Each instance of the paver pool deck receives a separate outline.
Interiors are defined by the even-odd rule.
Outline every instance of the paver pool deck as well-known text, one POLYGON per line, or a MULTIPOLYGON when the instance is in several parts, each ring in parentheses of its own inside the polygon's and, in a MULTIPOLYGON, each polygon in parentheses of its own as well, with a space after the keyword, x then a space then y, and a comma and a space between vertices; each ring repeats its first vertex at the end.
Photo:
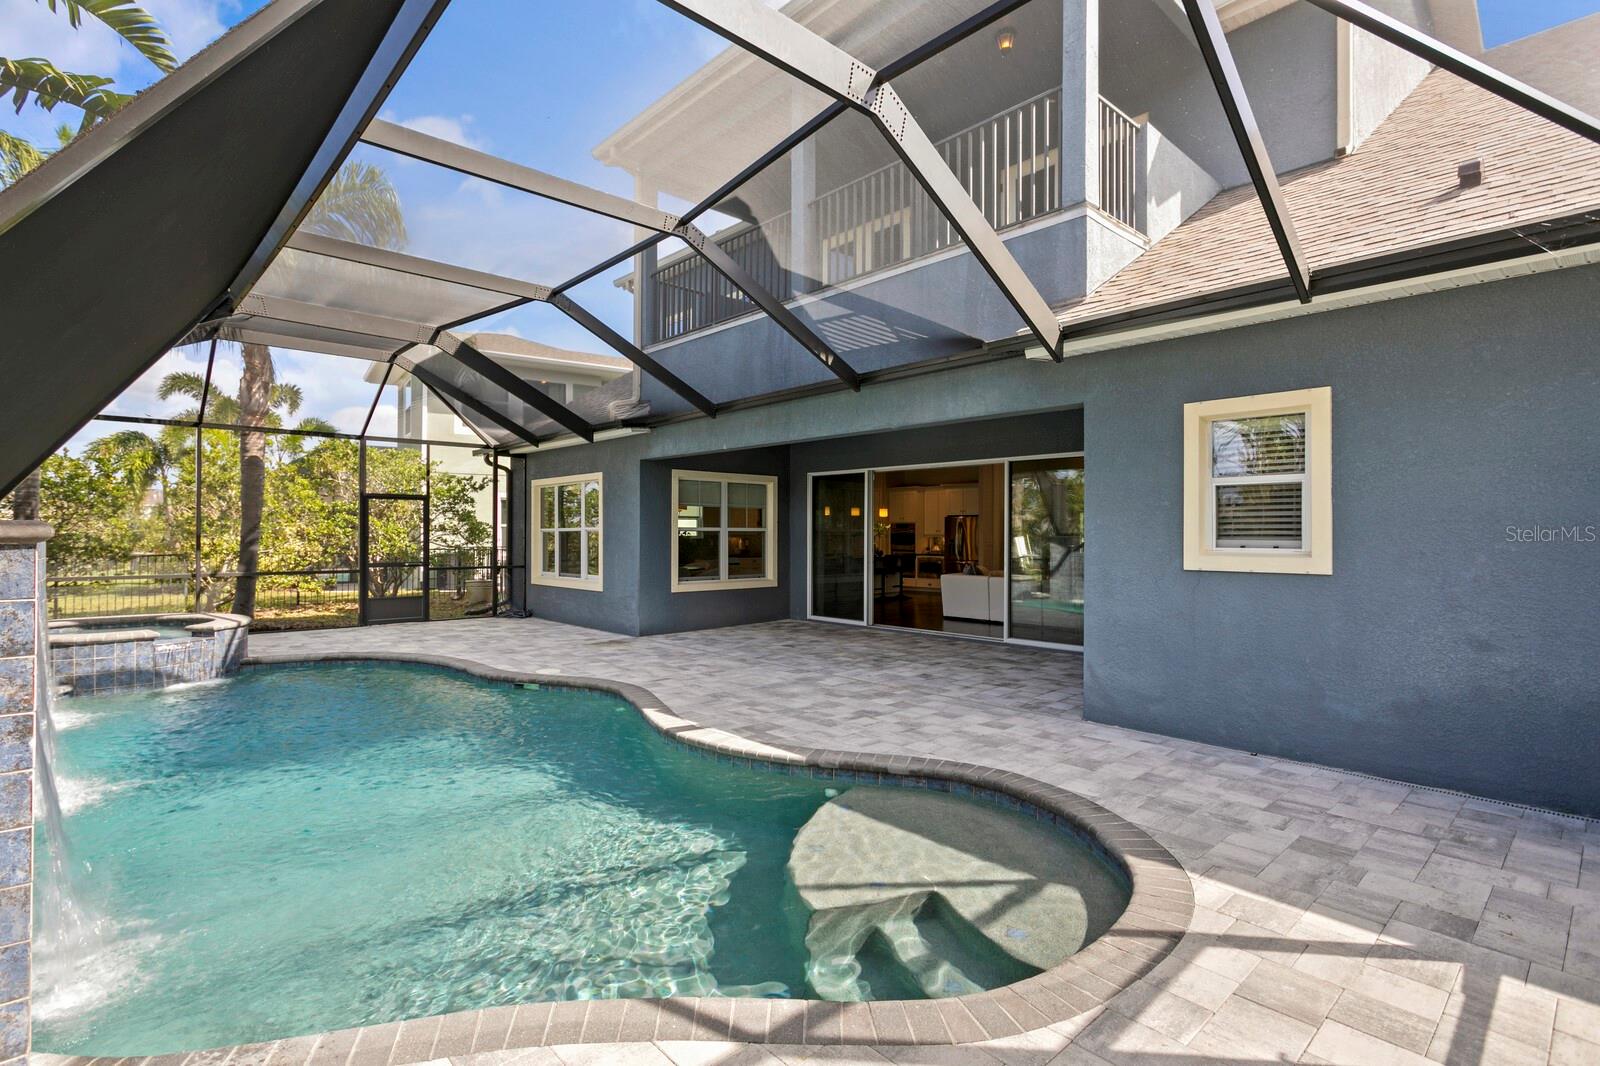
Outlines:
POLYGON ((1001 768, 1083 795, 1141 827, 1177 857, 1192 882, 1195 909, 1187 932, 1169 957, 1106 1004, 1058 1024, 978 1043, 828 1045, 666 1040, 505 1048, 508 1031, 447 1032, 436 1021, 386 1027, 386 1048, 289 1039, 257 1050, 250 1061, 285 1066, 444 1059, 473 1066, 613 1064, 668 1066, 798 1066, 802 1063, 1055 1064, 1231 1062, 1600 1064, 1600 823, 1082 721, 1081 658, 1073 653, 795 621, 634 639, 536 620, 481 619, 341 631, 252 635, 251 654, 406 653, 469 660, 492 669, 602 678, 649 689, 685 718, 770 744, 949 759, 1001 768))

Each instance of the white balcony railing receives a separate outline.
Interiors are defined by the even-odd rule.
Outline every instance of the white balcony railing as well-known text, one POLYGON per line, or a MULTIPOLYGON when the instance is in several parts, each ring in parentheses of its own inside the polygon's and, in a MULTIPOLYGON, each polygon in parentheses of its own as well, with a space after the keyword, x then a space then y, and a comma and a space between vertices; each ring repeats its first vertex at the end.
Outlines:
MULTIPOLYGON (((960 243, 960 237, 902 163, 894 162, 819 195, 803 212, 805 252, 795 254, 792 213, 725 230, 714 239, 774 294, 786 299, 877 272, 960 243)), ((1057 210, 1062 206, 1060 91, 1050 90, 938 142, 939 151, 991 225, 1002 231, 1057 210)), ((748 313, 754 304, 697 256, 686 251, 660 264, 649 279, 654 306, 647 343, 675 338, 748 313)), ((1100 121, 1102 208, 1132 227, 1137 224, 1135 207, 1139 178, 1137 125, 1109 103, 1101 100, 1100 121)))
POLYGON ((1143 168, 1140 158, 1139 124, 1102 97, 1099 102, 1100 189, 1099 204, 1102 210, 1131 228, 1139 228, 1138 208, 1142 194, 1143 168))

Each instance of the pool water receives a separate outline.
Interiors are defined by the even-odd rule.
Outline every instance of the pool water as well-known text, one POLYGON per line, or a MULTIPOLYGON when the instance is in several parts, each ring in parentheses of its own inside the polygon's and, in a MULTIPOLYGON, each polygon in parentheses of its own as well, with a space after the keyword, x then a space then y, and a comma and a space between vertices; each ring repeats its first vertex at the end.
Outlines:
MULTIPOLYGON (((88 958, 64 972, 43 942, 35 989, 35 1049, 75 1055, 155 1054, 266 1040, 507 1003, 579 998, 707 994, 812 997, 806 939, 811 914, 787 869, 797 833, 840 789, 815 778, 740 767, 661 738, 625 700, 603 693, 516 686, 431 667, 365 662, 262 667, 222 681, 153 692, 73 699, 58 722, 57 774, 80 801, 68 807, 66 834, 74 859, 93 871, 77 881, 83 908, 111 919, 110 932, 88 958)), ((876 995, 916 996, 916 988, 879 979, 876 995)))
POLYGON ((198 635, 188 630, 185 625, 154 623, 145 624, 136 622, 118 623, 75 624, 66 626, 52 626, 50 630, 51 635, 94 633, 105 633, 134 630, 154 631, 157 635, 156 640, 163 642, 191 639, 198 635))

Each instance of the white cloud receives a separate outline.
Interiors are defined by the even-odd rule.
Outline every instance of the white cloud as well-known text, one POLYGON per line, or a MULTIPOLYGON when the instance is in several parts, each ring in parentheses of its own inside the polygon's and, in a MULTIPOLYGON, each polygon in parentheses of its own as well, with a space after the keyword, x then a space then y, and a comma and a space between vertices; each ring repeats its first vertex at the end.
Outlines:
POLYGON ((398 437, 398 427, 397 408, 392 396, 386 396, 386 402, 381 403, 373 413, 368 433, 369 436, 387 437, 398 437))
POLYGON ((144 0, 142 5, 165 29, 173 43, 173 49, 180 61, 185 60, 220 36, 227 27, 219 0, 144 0))
MULTIPOLYGON (((76 30, 72 28, 64 10, 50 11, 48 6, 35 0, 4 0, 5 54, 17 57, 45 57, 64 70, 81 73, 114 74, 121 63, 123 46, 117 35, 91 17, 85 16, 82 27, 76 30)), ((146 62, 128 47, 128 54, 141 62, 146 62)))
POLYGON ((475 120, 469 113, 457 116, 435 115, 421 115, 398 119, 393 113, 385 112, 382 117, 386 120, 416 131, 466 147, 486 151, 486 143, 478 138, 470 129, 475 120))
MULTIPOLYGON (((16 56, 40 56, 50 59, 60 67, 73 72, 112 76, 138 87, 154 79, 158 73, 151 63, 95 17, 85 14, 78 29, 74 29, 61 6, 53 13, 47 4, 31 0, 0 0, 4 8, 6 54, 16 56)), ((175 55, 181 62, 221 35, 225 28, 219 0, 145 0, 144 7, 154 16, 171 38, 175 55)))

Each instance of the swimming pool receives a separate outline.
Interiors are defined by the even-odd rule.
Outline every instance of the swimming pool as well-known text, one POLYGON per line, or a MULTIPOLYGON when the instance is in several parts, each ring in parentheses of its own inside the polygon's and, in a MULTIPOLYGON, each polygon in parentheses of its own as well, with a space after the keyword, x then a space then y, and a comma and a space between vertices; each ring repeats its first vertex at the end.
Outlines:
MULTIPOLYGON (((36 1049, 70 1054, 153 1054, 256 1041, 507 1003, 589 998, 695 995, 878 998, 947 994, 948 965, 923 983, 883 937, 819 933, 819 914, 860 917, 859 927, 933 944, 979 986, 1038 972, 1040 960, 1006 954, 949 907, 887 915, 882 898, 849 898, 852 888, 802 876, 808 904, 790 871, 798 834, 810 824, 816 848, 846 848, 863 826, 893 826, 902 846, 915 846, 904 806, 871 801, 878 791, 722 762, 660 736, 620 697, 598 692, 513 686, 430 667, 365 662, 255 668, 231 680, 175 690, 73 700, 59 740, 58 771, 83 796, 66 819, 76 858, 92 867, 85 905, 110 918, 111 936, 70 975, 42 964, 36 986, 36 1049)), ((1061 855, 1059 882, 1074 884, 1080 944, 1111 924, 1127 901, 1127 888, 1108 864, 1072 839, 1012 812, 942 795, 940 801, 984 810, 1061 855)), ((1079 943, 1051 946, 1036 938, 1035 951, 1071 952, 1079 943)))

